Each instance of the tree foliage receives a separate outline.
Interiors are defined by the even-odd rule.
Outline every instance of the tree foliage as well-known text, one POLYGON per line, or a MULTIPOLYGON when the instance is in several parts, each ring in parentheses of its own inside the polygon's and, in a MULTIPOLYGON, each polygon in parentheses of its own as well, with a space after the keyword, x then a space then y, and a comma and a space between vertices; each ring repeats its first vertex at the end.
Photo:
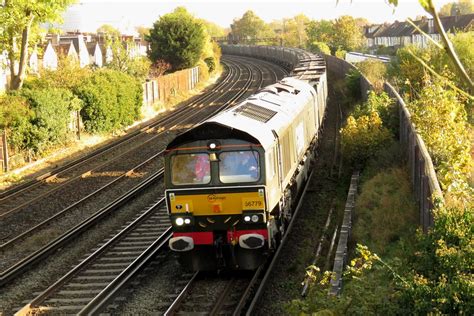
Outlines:
POLYGON ((417 129, 427 146, 438 174, 438 179, 443 189, 446 193, 450 193, 462 196, 466 199, 474 197, 468 183, 471 169, 473 165, 470 152, 471 150, 471 143, 465 108, 455 91, 446 88, 445 83, 437 80, 425 82, 424 87, 417 99, 409 104, 409 108, 412 115, 412 120, 417 127, 417 129))
POLYGON ((151 63, 149 59, 145 57, 139 56, 132 56, 130 48, 133 47, 134 43, 130 41, 125 43, 121 41, 117 38, 115 38, 109 41, 112 52, 113 58, 106 65, 108 68, 125 73, 134 77, 141 81, 143 81, 147 78, 150 71, 151 63))
MULTIPOLYGON (((424 77, 432 75, 429 70, 424 67, 415 56, 417 56, 426 62, 436 73, 444 75, 448 79, 453 82, 456 87, 469 91, 469 86, 462 77, 458 76, 454 72, 455 67, 452 60, 448 55, 445 50, 436 49, 433 45, 429 45, 425 49, 415 46, 409 46, 402 48, 397 51, 397 62, 389 71, 392 77, 397 81, 398 85, 405 89, 409 96, 413 97, 420 92, 426 82, 424 77)), ((474 32, 459 33, 451 36, 451 40, 460 60, 463 64, 467 73, 470 77, 474 77, 474 52, 473 48, 474 38, 474 32)))
POLYGON ((315 41, 327 43, 333 53, 339 49, 349 51, 355 50, 361 47, 364 43, 364 38, 361 24, 363 24, 362 21, 355 19, 350 16, 342 16, 333 21, 322 20, 320 21, 312 21, 307 25, 308 40, 309 44, 315 41))
POLYGON ((27 151, 34 156, 40 156, 49 149, 59 144, 64 144, 70 139, 71 135, 68 125, 73 110, 77 110, 80 106, 80 101, 68 90, 60 88, 26 88, 21 90, 21 96, 25 98, 28 102, 31 113, 28 117, 14 120, 9 139, 10 143, 16 148, 23 151, 27 151))
POLYGON ((387 77, 387 69, 386 65, 382 62, 378 60, 372 59, 368 59, 357 63, 356 66, 361 72, 372 84, 377 91, 383 91, 383 84, 387 77))
POLYGON ((203 25, 210 37, 224 37, 226 34, 225 29, 215 23, 208 21, 204 19, 199 19, 199 22, 203 25))
POLYGON ((149 56, 153 63, 159 60, 164 60, 172 65, 173 69, 177 70, 192 67, 197 63, 201 56, 205 41, 205 35, 203 25, 182 7, 178 7, 173 13, 166 14, 156 21, 147 38, 150 41, 151 49, 149 56))
POLYGON ((133 121, 139 118, 143 95, 142 86, 138 80, 122 72, 107 69, 103 69, 95 72, 89 77, 76 89, 76 93, 84 104, 81 113, 85 128, 88 132, 109 132, 118 130, 133 123, 133 121))
POLYGON ((392 137, 388 129, 384 127, 378 113, 376 112, 372 112, 368 115, 363 115, 357 118, 351 116, 347 119, 347 123, 345 127, 341 129, 341 149, 345 160, 352 166, 357 169, 359 169, 366 163, 368 159, 375 155, 376 152, 385 147, 390 142, 392 137))
POLYGON ((304 48, 308 39, 306 31, 306 25, 311 21, 305 14, 300 14, 288 19, 284 19, 282 25, 282 31, 281 35, 283 46, 304 48))
POLYGON ((330 55, 331 53, 329 46, 326 43, 322 42, 315 42, 317 41, 308 44, 308 49, 312 52, 317 53, 321 53, 325 54, 330 55))
POLYGON ((442 16, 462 15, 474 13, 474 2, 471 0, 458 0, 457 2, 453 2, 447 3, 440 8, 439 14, 442 16))
POLYGON ((107 24, 104 24, 97 29, 97 33, 101 33, 105 35, 108 40, 116 39, 120 38, 121 34, 121 32, 116 28, 111 25, 107 24))
POLYGON ((3 94, 5 95, 0 95, 0 130, 14 128, 19 125, 21 121, 26 120, 30 117, 32 113, 30 110, 27 100, 23 97, 19 95, 3 94))
POLYGON ((11 89, 15 90, 20 89, 25 78, 26 68, 28 57, 28 50, 36 37, 32 35, 38 32, 42 23, 57 21, 61 19, 61 13, 71 4, 76 0, 46 0, 42 1, 20 0, 5 0, 0 10, 0 21, 2 21, 0 28, 0 51, 7 51, 10 64, 11 78, 11 89), (13 66, 18 63, 18 70, 13 66))
POLYGON ((265 22, 252 11, 248 10, 240 19, 234 19, 232 26, 231 24, 232 34, 236 37, 245 42, 251 44, 255 44, 257 39, 268 38, 275 37, 275 34, 265 22))

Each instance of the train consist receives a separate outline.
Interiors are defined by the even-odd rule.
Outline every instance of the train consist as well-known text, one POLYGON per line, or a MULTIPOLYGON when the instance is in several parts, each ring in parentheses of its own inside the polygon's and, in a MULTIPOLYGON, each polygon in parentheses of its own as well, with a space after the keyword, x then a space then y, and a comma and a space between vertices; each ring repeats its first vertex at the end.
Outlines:
POLYGON ((209 119, 177 137, 167 145, 165 157, 165 191, 168 211, 172 223, 173 235, 169 242, 170 248, 177 253, 181 264, 191 270, 240 269, 248 270, 257 268, 278 245, 292 216, 293 205, 310 172, 310 168, 326 108, 327 82, 324 59, 301 50, 273 47, 241 46, 223 47, 223 53, 253 56, 279 62, 292 69, 292 76, 266 87, 239 104, 209 119))

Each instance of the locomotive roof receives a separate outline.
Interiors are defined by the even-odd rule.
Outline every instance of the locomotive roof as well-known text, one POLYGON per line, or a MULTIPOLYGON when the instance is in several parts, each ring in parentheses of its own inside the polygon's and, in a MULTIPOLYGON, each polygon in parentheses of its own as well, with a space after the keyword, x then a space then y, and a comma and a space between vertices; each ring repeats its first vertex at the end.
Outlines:
POLYGON ((250 97, 241 103, 225 111, 220 113, 188 131, 176 137, 167 147, 169 149, 191 141, 200 140, 226 138, 236 138, 262 145, 265 149, 274 143, 275 138, 273 130, 280 136, 297 114, 301 112, 302 108, 310 99, 316 93, 311 85, 304 81, 289 77, 287 77, 276 83, 266 87, 256 94, 250 97))

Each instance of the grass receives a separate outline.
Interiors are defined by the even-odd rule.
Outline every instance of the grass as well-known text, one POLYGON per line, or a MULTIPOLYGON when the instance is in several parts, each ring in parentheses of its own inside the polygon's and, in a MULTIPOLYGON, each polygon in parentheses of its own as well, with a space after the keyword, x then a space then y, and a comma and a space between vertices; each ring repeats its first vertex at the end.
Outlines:
MULTIPOLYGON (((417 208, 411 191, 411 187, 407 170, 401 166, 403 162, 399 157, 400 148, 396 143, 374 156, 366 166, 361 175, 361 182, 359 186, 359 194, 356 199, 355 213, 351 245, 358 243, 367 246, 372 253, 377 253, 381 259, 396 271, 403 271, 407 265, 408 256, 414 252, 412 243, 415 236, 418 221, 417 208)), ((305 300, 298 298, 286 304, 285 309, 288 314, 293 315, 309 314, 326 315, 365 315, 396 314, 400 312, 398 301, 398 290, 392 273, 376 261, 371 269, 363 271, 362 275, 349 274, 344 277, 344 287, 341 296, 337 297, 328 296, 328 285, 319 283, 314 284, 305 300)), ((351 258, 359 257, 351 252, 351 258)))
POLYGON ((417 214, 416 207, 413 200, 410 184, 406 170, 399 167, 381 171, 362 185, 361 193, 357 199, 355 209, 355 226, 353 230, 353 238, 359 243, 365 244, 371 249, 376 252, 383 255, 390 244, 409 234, 413 233, 414 229, 417 225, 417 214))

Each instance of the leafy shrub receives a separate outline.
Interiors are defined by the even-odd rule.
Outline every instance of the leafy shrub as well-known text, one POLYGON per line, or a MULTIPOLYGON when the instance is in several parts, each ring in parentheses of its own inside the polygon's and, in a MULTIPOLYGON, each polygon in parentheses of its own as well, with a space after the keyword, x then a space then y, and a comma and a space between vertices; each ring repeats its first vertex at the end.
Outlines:
POLYGON ((204 59, 204 61, 206 64, 208 68, 208 70, 210 73, 214 71, 216 66, 215 61, 213 57, 208 57, 204 59))
POLYGON ((412 259, 412 272, 407 278, 407 282, 402 293, 400 306, 404 307, 412 313, 417 314, 433 314, 472 315, 474 311, 474 303, 472 299, 473 287, 473 280, 472 269, 474 254, 472 243, 472 237, 474 233, 473 224, 473 205, 472 201, 468 207, 448 207, 441 205, 434 211, 434 225, 428 233, 419 235, 418 249, 412 259))
POLYGON ((58 88, 47 88, 43 89, 21 89, 21 95, 27 99, 34 114, 29 117, 28 124, 22 120, 20 128, 13 131, 10 139, 16 148, 28 151, 34 155, 40 155, 52 146, 65 143, 70 139, 71 134, 68 128, 72 111, 77 110, 80 106, 80 102, 69 90, 58 88))
POLYGON ((360 105, 357 105, 354 110, 352 115, 356 118, 364 115, 369 116, 371 112, 376 112, 382 120, 384 126, 388 128, 392 133, 395 137, 398 133, 399 125, 398 109, 393 99, 389 97, 387 93, 384 92, 378 93, 370 90, 367 101, 360 105))
POLYGON ((314 41, 308 45, 308 49, 312 52, 317 53, 322 53, 328 55, 332 54, 331 53, 331 51, 329 47, 326 43, 322 42, 314 41))
POLYGON ((108 132, 115 131, 125 126, 132 124, 134 120, 139 119, 143 96, 142 93, 142 88, 139 82, 129 75, 113 70, 104 69, 97 71, 83 82, 76 90, 77 95, 83 100, 84 104, 81 114, 84 124, 86 130, 90 132, 108 132))
POLYGON ((387 69, 386 65, 382 62, 377 60, 372 59, 368 59, 357 63, 356 66, 363 75, 373 84, 374 88, 378 91, 383 91, 383 84, 385 80, 387 69))
POLYGON ((340 48, 339 48, 335 51, 334 56, 335 56, 341 59, 345 59, 345 57, 346 53, 348 52, 340 48))
POLYGON ((346 85, 348 90, 352 97, 359 99, 361 97, 360 80, 361 75, 359 71, 352 69, 346 74, 346 85))
POLYGON ((458 192, 467 191, 469 175, 472 167, 472 161, 470 153, 471 147, 469 128, 466 117, 466 112, 463 104, 459 101, 455 91, 447 89, 441 81, 435 82, 425 83, 425 87, 421 92, 418 99, 412 102, 408 105, 412 115, 412 120, 421 136, 427 146, 438 174, 438 178, 443 189, 448 192, 458 192))
POLYGON ((371 112, 369 116, 363 115, 356 119, 351 115, 347 120, 347 124, 341 131, 341 147, 344 159, 352 166, 356 168, 362 168, 368 159, 374 155, 378 150, 390 143, 392 138, 389 130, 382 125, 382 121, 377 112, 371 112))
POLYGON ((26 119, 30 117, 32 113, 29 108, 27 101, 23 96, 17 95, 6 94, 4 95, 0 95, 0 129, 8 129, 16 126, 17 122, 23 119, 26 119))
POLYGON ((51 70, 45 69, 41 70, 39 78, 27 79, 24 84, 24 88, 36 89, 47 88, 62 88, 72 90, 76 88, 83 80, 92 74, 92 70, 86 67, 84 68, 79 67, 77 61, 66 58, 60 58, 57 70, 51 70))
POLYGON ((209 70, 207 65, 204 61, 200 60, 198 63, 199 72, 198 70, 199 80, 201 82, 203 82, 209 79, 209 70))

